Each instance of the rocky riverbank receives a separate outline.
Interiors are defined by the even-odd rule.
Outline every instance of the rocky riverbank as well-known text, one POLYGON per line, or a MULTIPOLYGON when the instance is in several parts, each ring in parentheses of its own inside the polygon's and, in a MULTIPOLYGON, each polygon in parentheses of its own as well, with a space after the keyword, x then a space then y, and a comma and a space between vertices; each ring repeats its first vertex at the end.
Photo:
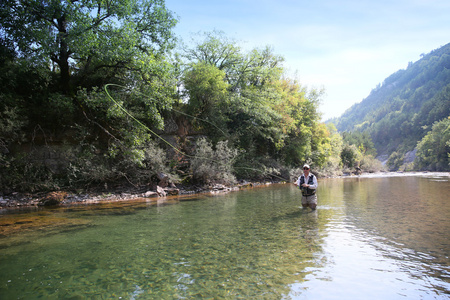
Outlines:
MULTIPOLYGON (((280 183, 275 181, 255 182, 251 182, 243 181, 230 187, 222 184, 216 184, 200 186, 196 185, 180 186, 176 186, 165 178, 163 177, 157 185, 151 186, 129 188, 117 187, 109 189, 103 188, 95 190, 79 192, 67 191, 54 191, 42 193, 20 193, 0 194, 0 209, 40 206, 47 206, 81 204, 92 204, 106 202, 126 201, 131 200, 170 197, 180 197, 197 194, 206 193, 212 193, 212 194, 229 192, 258 186, 262 186, 274 183, 280 183)), ((450 177, 450 172, 379 172, 375 173, 363 173, 359 175, 349 174, 338 177, 343 178, 354 177, 365 178, 407 176, 449 177, 450 177)))
POLYGON ((228 186, 221 184, 217 184, 201 186, 182 186, 178 187, 172 184, 164 187, 158 185, 152 188, 146 187, 126 189, 127 188, 102 189, 82 192, 58 191, 35 193, 19 193, 17 192, 6 195, 0 195, 0 209, 40 206, 50 206, 80 204, 92 204, 104 202, 109 202, 124 201, 142 199, 169 197, 181 197, 189 195, 204 193, 222 193, 241 190, 242 189, 265 185, 273 183, 273 182, 242 182, 232 186, 228 186))

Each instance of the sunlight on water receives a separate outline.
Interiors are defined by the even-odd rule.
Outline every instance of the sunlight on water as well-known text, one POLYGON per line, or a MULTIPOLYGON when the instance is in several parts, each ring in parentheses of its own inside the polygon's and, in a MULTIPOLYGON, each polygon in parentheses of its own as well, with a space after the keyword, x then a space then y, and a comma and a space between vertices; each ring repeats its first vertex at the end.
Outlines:
POLYGON ((450 295, 449 238, 450 227, 449 178, 402 177, 398 178, 357 178, 320 180, 319 207, 315 212, 300 209, 299 192, 293 185, 277 185, 210 197, 202 195, 194 201, 129 202, 118 204, 84 206, 0 215, 1 229, 28 222, 20 232, 3 230, 4 237, 0 239, 0 299, 188 299, 193 298, 336 299, 446 299, 450 295))

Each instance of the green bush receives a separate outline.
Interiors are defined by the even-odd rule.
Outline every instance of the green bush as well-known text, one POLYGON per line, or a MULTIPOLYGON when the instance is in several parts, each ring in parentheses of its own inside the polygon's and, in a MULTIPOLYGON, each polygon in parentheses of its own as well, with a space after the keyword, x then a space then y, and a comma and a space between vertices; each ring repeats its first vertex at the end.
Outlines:
POLYGON ((202 138, 197 141, 195 156, 191 161, 191 165, 193 173, 193 178, 196 182, 203 183, 221 183, 225 184, 234 183, 236 179, 232 172, 233 170, 233 164, 239 152, 237 149, 230 148, 227 141, 222 141, 218 142, 214 150, 211 143, 204 138, 202 138))
MULTIPOLYGON (((142 146, 131 148, 126 148, 119 144, 112 144, 107 152, 103 152, 92 144, 88 145, 84 145, 84 149, 79 149, 75 158, 68 167, 68 178, 71 185, 88 185, 106 183, 116 183, 125 180, 130 184, 137 186, 138 185, 147 184, 151 181, 151 177, 156 174, 161 172, 166 174, 170 174, 165 151, 152 141, 148 141, 142 146)), ((174 176, 169 175, 170 179, 174 180, 174 176)))
POLYGON ((31 155, 12 157, 0 154, 0 190, 7 193, 12 192, 32 192, 41 191, 58 190, 61 186, 61 182, 50 169, 43 164, 30 159, 31 155))
POLYGON ((384 168, 382 164, 379 160, 375 158, 371 155, 364 155, 362 159, 360 164, 360 168, 365 172, 374 173, 374 172, 378 172, 384 170, 384 168))
POLYGON ((395 151, 389 156, 387 163, 386 164, 390 171, 397 171, 403 164, 404 159, 404 155, 402 153, 395 151))
POLYGON ((345 144, 341 152, 341 159, 344 166, 345 167, 349 168, 353 168, 357 166, 359 161, 360 161, 361 154, 356 146, 354 145, 345 144))
POLYGON ((24 117, 20 113, 18 107, 12 107, 4 106, 0 104, 0 153, 9 153, 10 150, 9 147, 12 143, 19 143, 24 140, 24 134, 21 129, 28 123, 24 119, 24 117))

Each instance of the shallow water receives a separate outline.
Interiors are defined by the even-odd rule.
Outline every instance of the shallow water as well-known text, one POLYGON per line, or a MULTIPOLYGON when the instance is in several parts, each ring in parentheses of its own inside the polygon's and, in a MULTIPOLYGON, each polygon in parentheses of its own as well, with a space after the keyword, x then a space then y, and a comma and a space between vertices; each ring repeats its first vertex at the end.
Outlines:
POLYGON ((450 192, 450 177, 402 176, 404 177, 328 179, 319 180, 319 206, 315 212, 300 209, 299 192, 293 185, 277 185, 214 196, 199 196, 186 201, 145 201, 83 206, 1 214, 0 220, 3 236, 0 240, 0 299, 190 299, 195 298, 252 299, 448 299, 450 295, 450 192), (13 229, 22 224, 20 233, 13 229))

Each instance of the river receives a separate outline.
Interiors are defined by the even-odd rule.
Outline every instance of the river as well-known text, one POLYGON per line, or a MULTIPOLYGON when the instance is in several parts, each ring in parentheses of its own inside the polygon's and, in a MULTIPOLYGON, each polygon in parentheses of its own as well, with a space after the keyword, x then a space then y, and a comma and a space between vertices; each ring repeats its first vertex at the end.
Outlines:
POLYGON ((130 201, 119 203, 80 205, 49 209, 0 211, 0 299, 278 299, 448 299, 450 294, 450 177, 448 173, 417 176, 375 177, 371 178, 357 177, 319 180, 317 211, 301 208, 299 191, 293 184, 280 184, 217 195, 198 195, 188 198, 130 201))

